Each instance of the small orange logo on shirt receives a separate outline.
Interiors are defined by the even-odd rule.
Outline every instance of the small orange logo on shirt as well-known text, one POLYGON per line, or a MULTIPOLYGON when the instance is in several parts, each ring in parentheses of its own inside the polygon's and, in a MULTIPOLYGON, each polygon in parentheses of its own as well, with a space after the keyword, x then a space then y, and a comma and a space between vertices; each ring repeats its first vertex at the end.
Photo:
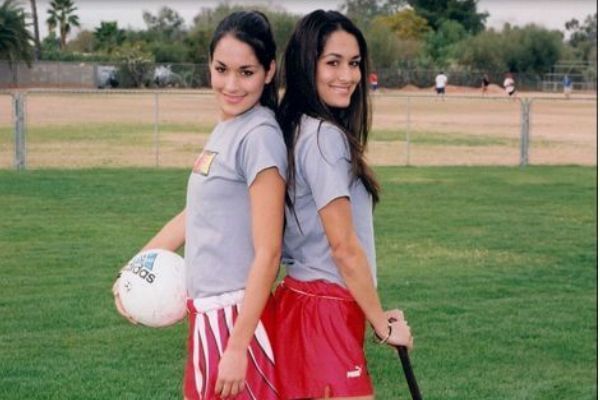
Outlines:
POLYGON ((199 173, 203 175, 208 176, 210 169, 212 163, 217 153, 212 151, 204 150, 195 161, 193 169, 194 172, 199 173))

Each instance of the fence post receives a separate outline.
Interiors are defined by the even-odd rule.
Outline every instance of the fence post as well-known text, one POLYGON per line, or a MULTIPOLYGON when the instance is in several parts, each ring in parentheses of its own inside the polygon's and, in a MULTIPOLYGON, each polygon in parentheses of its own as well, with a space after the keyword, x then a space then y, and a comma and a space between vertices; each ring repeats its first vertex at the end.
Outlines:
POLYGON ((159 166, 159 96, 158 92, 154 92, 154 133, 155 155, 155 167, 158 168, 159 166))
POLYGON ((410 97, 407 97, 406 100, 406 107, 407 111, 406 122, 406 130, 405 134, 406 150, 406 166, 410 166, 410 128, 411 118, 410 107, 411 109, 410 97))
POLYGON ((523 167, 527 166, 528 164, 530 129, 530 110, 531 100, 526 98, 520 99, 521 107, 521 126, 520 149, 520 166, 523 167))
POLYGON ((15 139, 15 148, 14 167, 18 170, 24 170, 26 167, 26 137, 25 132, 26 128, 25 123, 25 94, 17 92, 13 97, 13 103, 14 121, 15 125, 14 129, 15 139))

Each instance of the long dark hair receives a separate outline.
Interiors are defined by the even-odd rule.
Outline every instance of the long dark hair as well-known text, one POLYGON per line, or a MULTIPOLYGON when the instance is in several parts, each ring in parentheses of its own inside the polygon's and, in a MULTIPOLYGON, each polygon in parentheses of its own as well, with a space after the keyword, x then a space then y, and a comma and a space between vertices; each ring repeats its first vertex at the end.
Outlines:
MULTIPOLYGON (((258 11, 239 11, 231 14, 224 18, 218 25, 214 32, 210 43, 209 50, 210 59, 212 60, 215 49, 219 41, 226 35, 231 35, 240 41, 250 46, 253 50, 256 57, 265 70, 269 71, 271 64, 276 58, 276 44, 272 32, 271 26, 266 16, 262 13, 258 11)), ((277 74, 275 74, 271 82, 264 87, 260 100, 261 104, 275 111, 277 110, 278 100, 278 85, 277 74)))
MULTIPOLYGON (((360 30, 344 15, 335 11, 316 10, 302 18, 297 24, 285 51, 283 60, 282 73, 284 77, 285 93, 279 107, 278 120, 283 132, 288 152, 288 177, 287 184, 293 193, 295 182, 295 173, 294 150, 301 120, 303 114, 334 124, 345 134, 349 145, 353 175, 362 181, 366 189, 372 196, 374 203, 378 202, 380 187, 373 172, 364 159, 364 155, 371 123, 371 109, 368 91, 369 56, 366 42, 360 30), (350 106, 343 108, 331 108, 319 97, 316 82, 317 63, 331 34, 342 29, 356 38, 359 47, 361 59, 359 65, 361 76, 360 81, 351 97, 350 106)), ((293 194, 286 199, 286 204, 293 210, 293 194)))

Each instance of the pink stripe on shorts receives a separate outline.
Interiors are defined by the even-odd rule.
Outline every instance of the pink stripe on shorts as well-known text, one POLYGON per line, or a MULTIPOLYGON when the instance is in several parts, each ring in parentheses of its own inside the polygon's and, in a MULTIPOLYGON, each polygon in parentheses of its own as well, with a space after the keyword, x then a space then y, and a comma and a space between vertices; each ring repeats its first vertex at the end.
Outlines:
MULTIPOLYGON (((188 357, 185 370, 184 381, 184 395, 187 400, 221 400, 215 393, 215 388, 219 362, 227 343, 237 317, 239 308, 244 292, 240 291, 208 298, 188 300, 189 331, 188 342, 188 357)), ((248 365, 245 388, 243 392, 234 397, 228 397, 228 400, 276 400, 280 398, 276 389, 274 357, 269 333, 273 331, 274 306, 270 297, 256 329, 254 336, 248 348, 248 365)))

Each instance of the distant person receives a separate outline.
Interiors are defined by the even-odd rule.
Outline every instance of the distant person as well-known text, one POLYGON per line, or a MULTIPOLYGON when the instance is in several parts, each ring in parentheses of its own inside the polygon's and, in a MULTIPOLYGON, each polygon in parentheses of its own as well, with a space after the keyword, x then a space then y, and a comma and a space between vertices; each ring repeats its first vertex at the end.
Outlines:
POLYGON ((504 80, 503 85, 504 88, 506 92, 509 97, 516 97, 516 87, 515 82, 511 73, 507 73, 504 80))
POLYGON ((369 82, 372 90, 375 91, 378 89, 378 76, 375 71, 374 71, 370 73, 369 78, 369 82))
POLYGON ((483 96, 487 95, 488 89, 489 83, 490 85, 490 80, 487 74, 484 74, 482 77, 481 82, 482 96, 483 96))
POLYGON ((442 70, 435 78, 435 88, 437 96, 437 97, 441 97, 443 100, 445 96, 445 90, 448 78, 447 77, 442 70))
POLYGON ((573 88, 573 83, 569 75, 565 73, 563 80, 563 91, 566 98, 569 99, 573 88))

